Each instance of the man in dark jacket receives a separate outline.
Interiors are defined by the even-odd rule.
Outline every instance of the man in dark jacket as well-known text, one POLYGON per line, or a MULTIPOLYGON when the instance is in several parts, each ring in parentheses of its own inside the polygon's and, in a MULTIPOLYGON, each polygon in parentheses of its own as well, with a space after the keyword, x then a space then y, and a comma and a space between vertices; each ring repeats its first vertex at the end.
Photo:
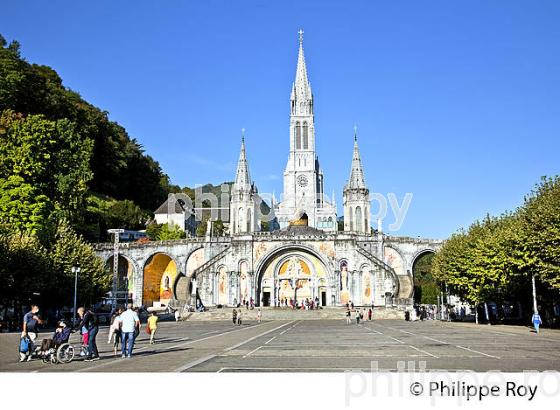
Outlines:
POLYGON ((98 320, 97 316, 94 312, 89 309, 87 311, 84 307, 80 307, 77 312, 80 318, 79 328, 85 328, 88 333, 88 352, 85 361, 90 361, 99 360, 99 356, 96 341, 96 337, 99 331, 98 320))

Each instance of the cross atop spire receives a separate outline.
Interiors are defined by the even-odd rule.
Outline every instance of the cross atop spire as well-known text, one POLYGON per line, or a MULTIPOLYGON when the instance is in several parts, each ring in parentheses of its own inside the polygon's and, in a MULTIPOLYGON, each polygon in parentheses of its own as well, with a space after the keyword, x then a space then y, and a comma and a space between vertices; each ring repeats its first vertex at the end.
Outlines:
POLYGON ((292 88, 291 98, 292 102, 297 101, 297 103, 293 106, 295 109, 295 113, 299 115, 307 115, 312 114, 312 102, 313 98, 310 84, 308 78, 303 46, 303 30, 298 30, 299 38, 299 49, 295 81, 292 88))
POLYGON ((357 130, 358 128, 356 124, 354 126, 354 140, 357 141, 357 130))
POLYGON ((244 135, 246 130, 244 129, 246 128, 241 128, 242 142, 244 142, 244 135))

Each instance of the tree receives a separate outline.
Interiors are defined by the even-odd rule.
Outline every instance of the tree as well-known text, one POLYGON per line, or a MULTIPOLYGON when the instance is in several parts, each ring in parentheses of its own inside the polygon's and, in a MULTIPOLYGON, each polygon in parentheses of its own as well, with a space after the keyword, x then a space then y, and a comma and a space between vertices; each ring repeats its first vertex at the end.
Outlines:
POLYGON ((170 224, 162 224, 152 223, 146 228, 146 233, 149 239, 154 240, 175 240, 182 239, 186 237, 186 233, 177 225, 172 223, 170 224))
POLYGON ((112 278, 108 271, 106 271, 103 261, 95 255, 93 248, 74 232, 67 220, 61 220, 58 224, 54 243, 49 250, 54 267, 57 273, 56 278, 51 285, 51 295, 56 298, 57 304, 70 304, 72 293, 68 291, 73 288, 74 277, 70 270, 74 266, 80 266, 79 291, 78 296, 82 304, 91 304, 96 301, 110 289, 112 278))
MULTIPOLYGON (((16 182, 33 186, 34 195, 44 195, 51 201, 55 209, 61 216, 77 222, 81 214, 87 191, 87 184, 92 176, 89 166, 93 146, 91 140, 82 138, 77 134, 75 125, 67 120, 50 121, 40 114, 22 117, 9 110, 2 113, 0 120, 0 133, 2 140, 0 147, 0 179, 11 179, 11 186, 16 182)), ((22 185, 23 190, 29 190, 22 185)))
POLYGON ((543 177, 540 183, 525 200, 524 205, 520 212, 522 238, 520 242, 522 243, 521 250, 525 253, 526 267, 529 274, 535 274, 539 279, 555 289, 560 289, 560 177, 550 178, 543 177))
POLYGON ((16 310, 18 306, 28 305, 30 301, 37 302, 49 297, 50 283, 55 272, 48 251, 40 242, 36 236, 21 232, 0 235, 0 283, 0 303, 4 306, 13 306, 16 310))
POLYGON ((171 223, 173 224, 163 224, 159 233, 157 239, 162 241, 167 240, 176 240, 181 239, 186 237, 185 233, 178 225, 171 223))
POLYGON ((53 209, 52 204, 48 197, 39 193, 38 190, 31 185, 24 182, 20 176, 11 175, 6 179, 0 177, 0 231, 7 233, 12 232, 21 232, 33 235, 36 234, 43 237, 49 233, 49 216, 53 209))
POLYGON ((225 231, 225 227, 223 222, 222 220, 218 218, 218 219, 214 221, 212 225, 213 231, 213 235, 216 236, 223 236, 225 231))
POLYGON ((147 237, 151 240, 158 240, 162 228, 162 224, 158 224, 154 222, 153 222, 148 225, 146 229, 146 233, 147 237))

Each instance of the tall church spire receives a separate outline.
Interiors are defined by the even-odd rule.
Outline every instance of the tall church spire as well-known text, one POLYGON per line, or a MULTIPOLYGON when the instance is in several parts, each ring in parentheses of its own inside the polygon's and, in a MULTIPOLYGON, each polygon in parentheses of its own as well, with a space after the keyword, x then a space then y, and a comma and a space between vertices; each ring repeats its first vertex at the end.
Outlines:
POLYGON ((355 125, 354 130, 354 144, 352 162, 350 177, 347 184, 347 188, 352 189, 367 189, 365 179, 358 146, 357 137, 357 128, 355 125))
POLYGON ((248 190, 251 185, 250 175, 246 155, 245 147, 244 136, 245 129, 242 129, 242 133, 241 146, 236 175, 234 188, 242 190, 248 190))
POLYGON ((299 47, 298 58, 295 81, 292 88, 291 99, 293 103, 295 102, 293 114, 302 115, 308 115, 312 114, 312 102, 313 98, 310 83, 308 78, 303 46, 303 30, 299 30, 299 47))

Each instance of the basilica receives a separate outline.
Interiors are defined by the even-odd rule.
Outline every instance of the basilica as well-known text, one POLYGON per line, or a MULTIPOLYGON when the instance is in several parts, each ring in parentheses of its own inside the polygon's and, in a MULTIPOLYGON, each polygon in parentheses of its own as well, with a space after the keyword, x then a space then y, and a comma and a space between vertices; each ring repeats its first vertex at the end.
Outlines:
MULTIPOLYGON (((413 267, 419 257, 440 247, 442 241, 386 235, 381 229, 381 224, 376 221, 377 229, 371 229, 370 200, 355 130, 353 153, 349 166, 349 176, 343 190, 344 226, 338 227, 336 204, 324 194, 324 179, 316 149, 314 114, 314 100, 304 55, 303 34, 300 30, 296 72, 290 95, 289 153, 283 177, 283 192, 279 202, 272 200, 269 230, 262 230, 261 200, 255 183, 251 178, 245 142, 242 138, 235 179, 230 192, 228 235, 212 237, 210 228, 204 237, 191 236, 181 240, 120 244, 118 249, 109 244, 97 244, 96 251, 111 267, 118 252, 118 273, 114 275, 115 287, 128 293, 136 305, 157 306, 192 304, 208 307, 217 306, 233 306, 252 299, 257 306, 279 306, 287 300, 315 300, 321 306, 342 306, 350 302, 357 305, 396 307, 410 307, 413 299, 413 267)), ((191 220, 188 209, 171 198, 154 213, 158 222, 191 220)))

